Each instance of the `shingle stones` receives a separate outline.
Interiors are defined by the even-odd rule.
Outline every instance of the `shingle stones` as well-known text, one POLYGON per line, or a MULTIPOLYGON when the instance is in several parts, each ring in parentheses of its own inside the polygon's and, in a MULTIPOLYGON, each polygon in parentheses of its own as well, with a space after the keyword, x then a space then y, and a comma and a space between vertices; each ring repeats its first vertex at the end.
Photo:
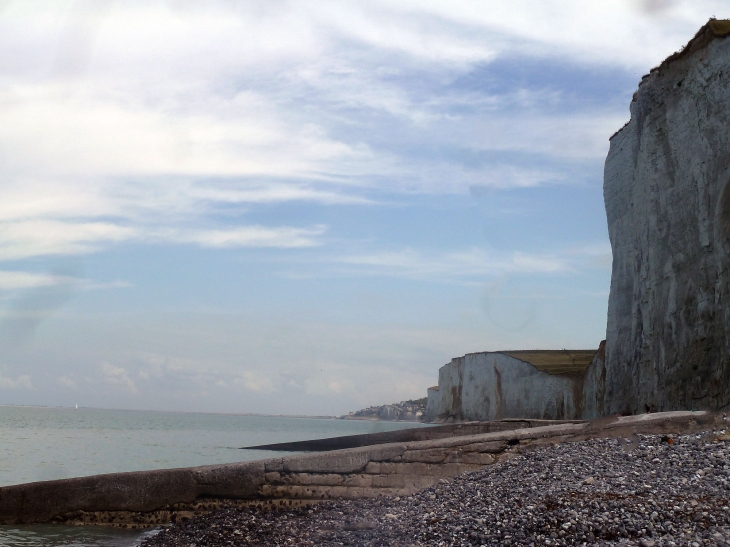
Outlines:
POLYGON ((635 439, 603 439, 557 445, 532 451, 465 476, 441 483, 410 497, 328 502, 291 511, 259 512, 252 510, 227 510, 166 529, 146 541, 145 547, 205 545, 212 547, 227 545, 258 546, 295 545, 399 547, 508 545, 640 545, 644 547, 686 545, 730 545, 730 442, 722 440, 724 431, 687 436, 640 436, 635 439))

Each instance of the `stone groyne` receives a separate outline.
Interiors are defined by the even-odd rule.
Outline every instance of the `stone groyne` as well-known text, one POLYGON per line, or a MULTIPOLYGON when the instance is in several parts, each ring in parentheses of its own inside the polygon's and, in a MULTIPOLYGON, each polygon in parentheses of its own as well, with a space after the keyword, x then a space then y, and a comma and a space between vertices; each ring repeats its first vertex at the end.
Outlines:
POLYGON ((0 487, 0 524, 59 522, 75 524, 106 524, 134 527, 150 526, 181 521, 225 506, 254 506, 264 508, 294 507, 328 499, 355 499, 408 495, 446 479, 508 459, 522 451, 552 443, 569 442, 594 437, 622 436, 633 433, 684 432, 707 428, 723 420, 722 416, 704 412, 674 412, 602 419, 597 421, 546 425, 420 441, 390 443, 249 462, 179 469, 111 474, 0 487))

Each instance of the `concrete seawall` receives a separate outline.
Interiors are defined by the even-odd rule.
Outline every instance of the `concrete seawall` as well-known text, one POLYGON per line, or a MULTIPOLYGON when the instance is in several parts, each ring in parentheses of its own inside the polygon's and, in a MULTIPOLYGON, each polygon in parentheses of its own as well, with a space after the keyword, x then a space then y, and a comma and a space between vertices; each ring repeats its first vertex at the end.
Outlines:
POLYGON ((78 524, 109 524, 133 527, 147 526, 178 521, 225 506, 259 506, 263 508, 290 507, 333 498, 355 499, 382 496, 408 495, 445 479, 512 457, 521 451, 549 443, 574 441, 592 437, 625 435, 636 432, 683 432, 710 428, 724 422, 723 416, 704 412, 674 412, 605 419, 591 422, 566 423, 403 443, 392 443, 241 463, 190 468, 113 474, 0 487, 0 524, 59 522, 78 524))
POLYGON ((569 421, 507 419, 498 421, 480 422, 470 422, 435 426, 424 428, 413 428, 384 432, 344 436, 320 439, 244 447, 248 449, 286 451, 326 451, 399 442, 405 442, 422 441, 518 429, 522 428, 537 427, 559 423, 573 423, 577 421, 569 421))

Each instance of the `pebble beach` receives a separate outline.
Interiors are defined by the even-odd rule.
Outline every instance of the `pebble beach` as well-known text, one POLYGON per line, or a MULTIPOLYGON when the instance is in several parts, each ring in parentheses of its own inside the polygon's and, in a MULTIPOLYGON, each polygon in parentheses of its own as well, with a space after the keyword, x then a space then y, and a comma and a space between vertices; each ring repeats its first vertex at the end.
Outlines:
POLYGON ((243 546, 346 546, 399 547, 584 545, 691 546, 730 546, 730 438, 724 430, 691 435, 635 435, 631 438, 597 439, 549 446, 520 454, 483 469, 439 484, 408 497, 361 500, 334 500, 292 510, 264 512, 253 509, 228 509, 166 528, 143 542, 142 547, 243 546))

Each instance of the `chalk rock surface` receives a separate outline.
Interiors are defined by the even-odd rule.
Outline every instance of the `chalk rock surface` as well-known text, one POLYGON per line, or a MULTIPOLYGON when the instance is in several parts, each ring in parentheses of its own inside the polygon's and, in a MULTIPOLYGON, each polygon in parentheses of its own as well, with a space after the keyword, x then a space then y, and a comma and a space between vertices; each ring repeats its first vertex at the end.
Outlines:
POLYGON ((730 38, 730 21, 710 21, 682 51, 672 56, 643 79, 631 105, 631 121, 613 136, 605 165, 604 194, 613 259, 607 331, 604 409, 605 414, 681 409, 721 409, 730 405, 730 38))

